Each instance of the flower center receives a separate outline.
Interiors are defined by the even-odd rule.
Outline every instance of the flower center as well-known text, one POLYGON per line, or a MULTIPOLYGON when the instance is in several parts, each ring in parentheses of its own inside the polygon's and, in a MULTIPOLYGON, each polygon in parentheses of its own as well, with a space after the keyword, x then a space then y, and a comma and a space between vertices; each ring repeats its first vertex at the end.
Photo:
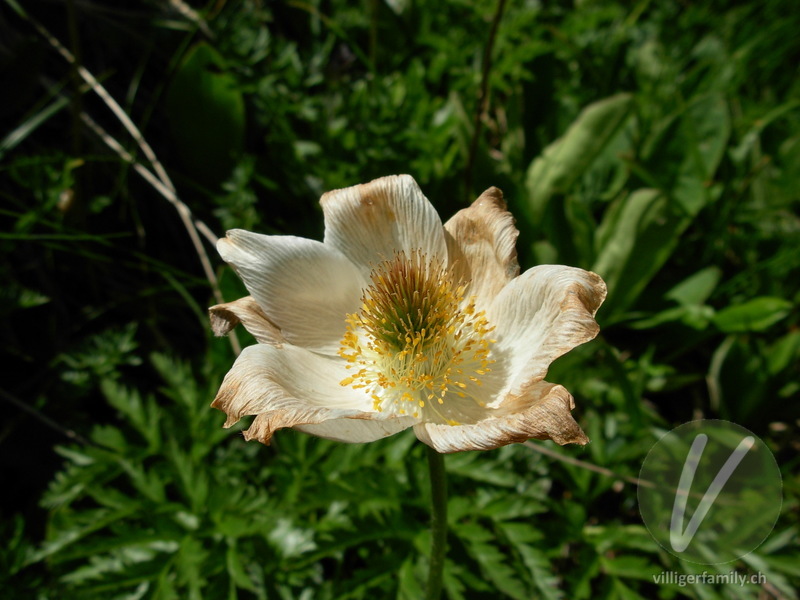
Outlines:
POLYGON ((482 384, 481 378, 491 371, 490 346, 495 341, 486 336, 495 328, 488 325, 483 311, 476 312, 474 298, 464 299, 465 288, 454 284, 452 275, 441 262, 432 262, 419 250, 408 256, 402 252, 379 264, 371 273, 371 283, 363 293, 361 311, 347 316, 347 328, 338 354, 347 360, 353 374, 341 381, 341 385, 365 390, 372 398, 375 411, 414 416, 422 420, 456 425, 467 407, 484 404, 478 389, 482 384))

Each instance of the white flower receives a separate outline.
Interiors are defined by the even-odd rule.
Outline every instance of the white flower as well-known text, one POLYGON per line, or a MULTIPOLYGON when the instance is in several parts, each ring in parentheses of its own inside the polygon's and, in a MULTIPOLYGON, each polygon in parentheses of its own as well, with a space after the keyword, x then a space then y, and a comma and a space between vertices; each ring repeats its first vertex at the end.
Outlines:
POLYGON ((289 236, 268 236, 235 229, 217 244, 221 257, 237 271, 252 296, 210 308, 212 327, 221 336, 240 322, 260 343, 245 349, 226 376, 213 405, 227 413, 226 428, 246 415, 256 415, 244 437, 268 443, 276 430, 287 427, 342 442, 371 442, 413 426, 418 438, 441 453, 490 449, 531 438, 551 439, 560 444, 589 441, 570 414, 575 402, 566 389, 543 379, 551 362, 572 348, 595 337, 599 329, 593 317, 606 295, 605 283, 596 274, 567 266, 539 265, 520 275, 514 246, 518 233, 498 189, 492 188, 442 226, 440 218, 412 178, 402 174, 326 194, 321 199, 325 220, 324 242, 289 236))

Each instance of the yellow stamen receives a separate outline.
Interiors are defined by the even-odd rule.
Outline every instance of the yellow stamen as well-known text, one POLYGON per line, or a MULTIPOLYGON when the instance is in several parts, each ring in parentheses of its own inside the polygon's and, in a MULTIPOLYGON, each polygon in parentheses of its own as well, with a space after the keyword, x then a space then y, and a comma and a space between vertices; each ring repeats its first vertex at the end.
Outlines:
POLYGON ((407 414, 400 403, 415 402, 422 410, 412 412, 414 417, 443 423, 456 424, 452 416, 459 414, 458 405, 465 397, 478 404, 484 403, 473 395, 482 383, 480 377, 491 371, 490 345, 495 342, 487 337, 494 328, 489 325, 484 312, 476 310, 474 298, 464 301, 465 288, 454 283, 452 274, 439 262, 432 262, 419 250, 408 255, 402 252, 379 264, 371 273, 371 283, 362 296, 360 312, 347 315, 346 330, 340 343, 339 355, 359 370, 339 383, 357 389, 365 388, 373 400, 373 409, 401 415, 407 414))

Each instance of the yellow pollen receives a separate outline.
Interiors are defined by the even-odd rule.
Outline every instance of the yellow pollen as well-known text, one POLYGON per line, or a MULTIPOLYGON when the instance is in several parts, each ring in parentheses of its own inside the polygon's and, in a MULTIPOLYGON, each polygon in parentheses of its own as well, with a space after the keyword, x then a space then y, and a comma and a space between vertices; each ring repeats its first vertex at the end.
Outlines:
POLYGON ((491 371, 490 345, 495 342, 487 337, 494 328, 489 325, 483 311, 476 310, 474 298, 465 299, 465 287, 454 283, 453 275, 441 262, 431 261, 419 250, 406 255, 403 251, 376 266, 371 273, 371 283, 363 293, 360 311, 346 316, 346 330, 340 343, 339 354, 356 372, 341 380, 340 385, 366 390, 372 400, 374 410, 403 415, 408 413, 402 406, 411 401, 424 410, 411 412, 414 418, 457 425, 458 405, 468 400, 482 406, 483 400, 475 396, 482 377, 491 371), (453 403, 444 404, 452 397, 453 403))

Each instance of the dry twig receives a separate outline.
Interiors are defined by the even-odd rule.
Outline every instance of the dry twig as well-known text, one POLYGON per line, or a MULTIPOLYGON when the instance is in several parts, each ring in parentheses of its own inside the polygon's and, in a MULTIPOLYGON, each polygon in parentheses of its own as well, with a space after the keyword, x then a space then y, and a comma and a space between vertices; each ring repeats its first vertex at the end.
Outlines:
MULTIPOLYGON (((81 119, 121 158, 127 162, 167 200, 176 208, 193 244, 215 299, 219 304, 224 302, 216 276, 207 253, 200 238, 200 232, 213 246, 218 238, 203 222, 194 218, 188 206, 179 199, 175 186, 150 145, 128 115, 91 72, 77 62, 76 57, 42 25, 31 16, 18 10, 63 58, 72 65, 83 80, 102 100, 132 137, 144 155, 152 166, 153 172, 139 162, 115 139, 104 130, 86 112, 81 112, 81 119)), ((241 348, 235 335, 229 336, 234 353, 239 354, 241 348)))

